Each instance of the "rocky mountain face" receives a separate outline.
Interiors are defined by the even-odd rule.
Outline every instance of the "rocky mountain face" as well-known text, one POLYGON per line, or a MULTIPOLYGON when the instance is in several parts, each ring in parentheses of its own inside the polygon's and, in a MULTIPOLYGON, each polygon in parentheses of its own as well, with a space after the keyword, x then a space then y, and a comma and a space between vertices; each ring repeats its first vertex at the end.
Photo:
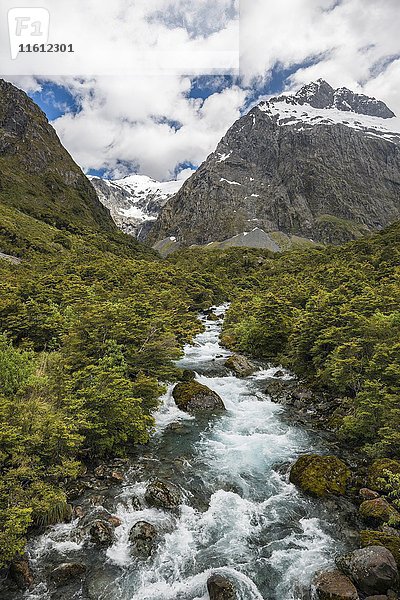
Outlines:
POLYGON ((382 227, 400 218, 400 121, 384 103, 344 88, 335 90, 322 79, 304 87, 293 96, 285 95, 260 103, 231 127, 216 149, 197 171, 165 205, 149 236, 149 241, 174 240, 175 245, 207 244, 257 230, 265 232, 280 246, 279 239, 311 240, 324 243, 341 243, 382 227))
POLYGON ((116 225, 126 233, 140 239, 145 238, 154 222, 160 214, 162 208, 170 197, 178 192, 184 181, 180 180, 176 181, 158 182, 146 176, 140 175, 132 175, 118 180, 109 180, 96 177, 89 177, 99 199, 105 207, 109 209, 111 215, 116 225))
POLYGON ((72 232, 96 231, 109 232, 117 231, 108 211, 99 201, 91 184, 62 145, 55 131, 40 108, 21 90, 0 79, 0 251, 6 252, 18 249, 22 251, 27 248, 43 250, 61 230, 72 232))

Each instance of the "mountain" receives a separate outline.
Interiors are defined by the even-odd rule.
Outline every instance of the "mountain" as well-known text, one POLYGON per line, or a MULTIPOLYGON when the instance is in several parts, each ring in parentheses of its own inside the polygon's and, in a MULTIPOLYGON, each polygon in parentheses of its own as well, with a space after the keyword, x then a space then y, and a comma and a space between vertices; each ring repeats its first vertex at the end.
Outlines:
POLYGON ((99 201, 91 184, 62 145, 55 131, 40 108, 21 90, 0 79, 0 251, 9 254, 23 254, 28 251, 57 252, 63 249, 64 234, 99 232, 114 235, 119 233, 112 220, 108 211, 99 201))
POLYGON ((208 244, 216 240, 224 240, 257 228, 269 234, 325 243, 341 243, 381 228, 400 218, 400 121, 384 103, 344 88, 335 90, 325 81, 319 80, 302 88, 295 95, 284 95, 261 102, 232 126, 217 147, 196 172, 165 205, 149 236, 151 243, 174 237, 177 245, 208 244))
POLYGON ((185 180, 175 180, 164 182, 158 182, 146 176, 140 175, 132 175, 118 180, 109 180, 96 177, 89 177, 99 199, 104 206, 108 208, 116 225, 126 233, 134 236, 140 239, 146 235, 149 229, 160 213, 163 206, 170 197, 178 192, 185 180))

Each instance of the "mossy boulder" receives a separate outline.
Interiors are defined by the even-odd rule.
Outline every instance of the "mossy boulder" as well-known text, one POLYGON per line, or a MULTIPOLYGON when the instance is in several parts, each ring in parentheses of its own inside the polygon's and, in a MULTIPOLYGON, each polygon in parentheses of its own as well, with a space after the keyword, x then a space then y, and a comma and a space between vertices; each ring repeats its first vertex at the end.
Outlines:
POLYGON ((237 376, 242 377, 246 377, 252 375, 256 370, 256 366, 252 363, 245 357, 238 354, 234 354, 227 359, 224 364, 229 369, 234 372, 237 376))
POLYGON ((349 469, 344 462, 334 456, 325 456, 309 454, 300 456, 291 469, 290 474, 290 481, 303 491, 313 496, 322 497, 332 494, 341 495, 345 494, 347 484, 351 474, 349 469))
POLYGON ((374 460, 369 468, 368 473, 368 486, 373 490, 380 492, 385 492, 388 478, 387 473, 394 474, 400 474, 400 461, 385 458, 374 460))
POLYGON ((185 382, 189 382, 195 380, 196 375, 194 371, 188 369, 184 369, 182 372, 181 376, 179 378, 180 381, 185 382))
POLYGON ((364 501, 360 506, 360 514, 362 518, 373 525, 379 525, 387 523, 393 524, 395 525, 400 524, 400 513, 391 505, 383 497, 364 501))
POLYGON ((364 530, 360 532, 360 540, 362 547, 375 546, 383 546, 391 552, 397 563, 398 567, 400 567, 400 533, 395 530, 391 533, 384 531, 364 530))
POLYGON ((207 412, 211 413, 226 410, 223 402, 219 395, 206 386, 194 380, 193 381, 181 382, 176 385, 172 393, 174 399, 179 409, 191 413, 207 412))

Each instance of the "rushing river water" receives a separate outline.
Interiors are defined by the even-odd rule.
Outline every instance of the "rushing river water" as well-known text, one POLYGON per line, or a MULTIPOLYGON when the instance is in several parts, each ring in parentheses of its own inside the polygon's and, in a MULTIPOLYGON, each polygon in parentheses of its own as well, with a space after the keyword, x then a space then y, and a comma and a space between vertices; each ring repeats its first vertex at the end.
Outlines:
MULTIPOLYGON (((288 465, 301 453, 307 451, 327 451, 318 436, 291 425, 282 416, 283 409, 263 393, 267 380, 273 378, 277 368, 261 370, 251 377, 240 379, 229 374, 223 364, 229 354, 218 343, 221 322, 205 321, 206 329, 186 351, 178 366, 195 371, 197 379, 219 393, 228 410, 220 416, 206 420, 191 417, 177 408, 169 390, 157 415, 157 432, 150 446, 128 465, 125 485, 106 492, 105 507, 123 520, 117 529, 115 542, 109 549, 99 550, 77 535, 78 522, 58 526, 29 544, 38 585, 23 597, 30 600, 61 599, 108 600, 207 600, 206 582, 211 573, 218 572, 235 581, 238 600, 285 600, 304 597, 315 572, 333 564, 334 555, 346 549, 346 519, 335 503, 318 501, 303 496, 287 480, 288 465), (165 511, 146 507, 143 498, 146 485, 151 477, 165 477, 181 487, 185 499, 178 511, 165 511), (133 523, 145 520, 156 526, 160 538, 153 556, 146 560, 133 559, 129 550, 128 536, 133 523), (44 583, 49 570, 62 562, 83 562, 88 568, 85 582, 54 591, 44 583), (132 498, 138 499, 142 505, 132 504, 132 498)), ((222 307, 215 311, 222 317, 224 311, 222 307)))

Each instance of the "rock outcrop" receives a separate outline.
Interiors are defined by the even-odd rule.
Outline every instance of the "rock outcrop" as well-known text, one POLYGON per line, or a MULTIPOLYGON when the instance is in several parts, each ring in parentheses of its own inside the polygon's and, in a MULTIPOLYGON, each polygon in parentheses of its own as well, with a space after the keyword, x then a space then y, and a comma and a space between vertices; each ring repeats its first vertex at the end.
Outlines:
POLYGON ((73 580, 78 579, 82 577, 86 571, 86 566, 80 563, 63 563, 51 571, 50 578, 55 587, 61 587, 66 585, 73 580))
POLYGON ((157 530, 153 525, 145 521, 136 522, 131 529, 129 535, 129 540, 131 545, 132 553, 144 557, 150 556, 154 547, 154 542, 157 535, 157 530))
POLYGON ((230 580, 223 576, 218 574, 213 574, 215 575, 210 576, 207 582, 207 588, 210 600, 236 600, 237 596, 234 585, 230 580))

